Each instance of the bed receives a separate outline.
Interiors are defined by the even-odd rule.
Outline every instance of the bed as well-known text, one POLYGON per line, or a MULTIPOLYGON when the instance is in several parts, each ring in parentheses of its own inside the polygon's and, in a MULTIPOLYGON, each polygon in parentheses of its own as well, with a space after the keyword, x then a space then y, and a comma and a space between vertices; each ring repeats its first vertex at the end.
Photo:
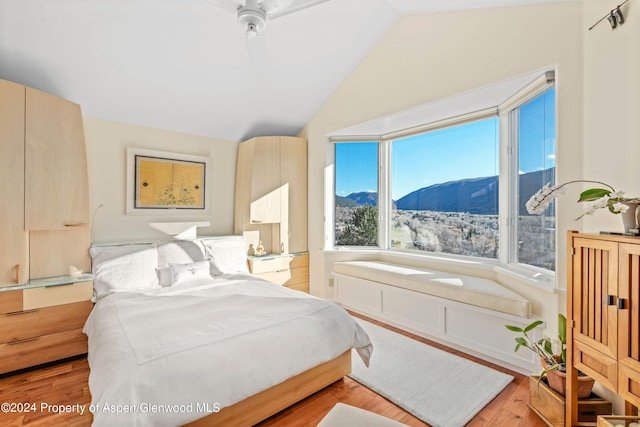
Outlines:
POLYGON ((341 308, 335 304, 252 276, 247 271, 243 239, 236 237, 174 242, 91 247, 96 304, 84 328, 89 340, 90 389, 95 426, 253 425, 341 378, 350 371, 352 347, 356 349, 366 365, 372 352, 370 340, 362 328, 341 308))

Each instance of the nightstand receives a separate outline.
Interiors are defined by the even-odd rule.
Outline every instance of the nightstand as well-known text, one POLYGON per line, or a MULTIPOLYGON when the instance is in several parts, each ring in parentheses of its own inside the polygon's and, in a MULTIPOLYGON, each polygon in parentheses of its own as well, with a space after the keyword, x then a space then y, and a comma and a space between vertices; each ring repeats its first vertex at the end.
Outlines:
POLYGON ((307 251, 300 253, 275 255, 268 255, 260 257, 256 256, 249 256, 248 261, 249 269, 251 273, 266 280, 297 290, 309 293, 309 264, 307 251))

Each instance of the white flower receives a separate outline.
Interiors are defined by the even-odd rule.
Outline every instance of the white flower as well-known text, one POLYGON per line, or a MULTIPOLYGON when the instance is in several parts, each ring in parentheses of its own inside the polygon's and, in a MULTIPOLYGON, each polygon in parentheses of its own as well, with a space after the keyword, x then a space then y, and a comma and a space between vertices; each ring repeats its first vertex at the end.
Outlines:
POLYGON ((551 188, 548 183, 544 186, 530 198, 526 204, 527 211, 531 214, 537 215, 542 214, 553 200, 558 196, 566 193, 568 184, 577 183, 593 183, 601 185, 607 188, 599 187, 591 188, 582 192, 578 201, 584 204, 584 213, 578 219, 586 215, 592 215, 599 209, 606 209, 615 214, 623 213, 627 211, 628 207, 627 203, 635 203, 640 204, 640 197, 632 198, 624 198, 624 191, 617 191, 612 187, 604 182, 588 180, 572 180, 551 188))
POLYGON ((629 209, 628 205, 625 204, 621 202, 617 202, 612 205, 612 209, 614 213, 624 213, 629 209))
POLYGON ((558 187, 557 186, 551 187, 548 185, 551 183, 547 183, 527 201, 526 206, 527 212, 531 214, 542 214, 557 195, 558 191, 561 195, 563 192, 562 186, 558 187))
POLYGON ((607 207, 609 201, 611 197, 609 196, 603 196, 595 201, 592 205, 596 208, 603 208, 607 207))

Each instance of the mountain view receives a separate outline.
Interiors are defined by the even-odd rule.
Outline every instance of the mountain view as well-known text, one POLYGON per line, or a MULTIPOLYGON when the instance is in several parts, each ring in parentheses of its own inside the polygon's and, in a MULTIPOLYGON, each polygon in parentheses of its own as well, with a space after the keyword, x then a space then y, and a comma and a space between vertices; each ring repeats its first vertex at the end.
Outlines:
MULTIPOLYGON (((498 176, 487 177, 452 181, 421 188, 406 195, 394 202, 394 207, 400 210, 424 210, 446 212, 463 212, 482 215, 498 215, 496 202, 499 188, 498 176)), ((543 176, 552 176, 556 173, 553 167, 549 169, 520 175, 519 179, 520 185, 520 212, 526 213, 525 205, 529 198, 545 184, 543 176)), ((377 202, 377 192, 355 192, 344 197, 336 196, 336 207, 351 207, 369 204, 375 206, 377 202)))
MULTIPOLYGON (((499 246, 498 201, 499 184, 497 175, 483 178, 466 179, 436 184, 416 190, 394 201, 391 222, 391 245, 396 248, 448 253, 497 259, 499 246)), ((546 216, 528 215, 525 206, 528 199, 546 183, 545 177, 555 175, 554 167, 546 170, 519 175, 520 195, 519 239, 530 249, 519 254, 521 262, 537 265, 551 270, 555 270, 554 245, 555 223, 551 209, 546 216)), ((377 192, 356 192, 344 197, 336 196, 335 227, 335 240, 337 245, 353 245, 354 235, 367 234, 355 224, 361 216, 360 210, 367 206, 377 206, 377 192)), ((375 245, 375 239, 360 244, 375 245)))

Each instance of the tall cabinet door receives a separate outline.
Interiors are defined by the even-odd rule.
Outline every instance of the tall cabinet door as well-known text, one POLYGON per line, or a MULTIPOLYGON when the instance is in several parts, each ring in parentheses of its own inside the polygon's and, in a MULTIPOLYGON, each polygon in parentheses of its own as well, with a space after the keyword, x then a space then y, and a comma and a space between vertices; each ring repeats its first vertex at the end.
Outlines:
POLYGON ((281 163, 279 145, 280 147, 280 137, 255 137, 252 187, 251 192, 250 220, 251 224, 280 223, 281 217, 281 200, 283 189, 281 184, 280 173, 281 163))
POLYGON ((29 277, 28 270, 28 236, 24 226, 24 205, 23 201, 24 183, 24 124, 25 90, 24 86, 6 81, 0 79, 0 196, 2 201, 0 208, 0 286, 13 285, 26 282, 29 277))
POLYGON ((633 405, 640 406, 640 245, 621 243, 619 248, 620 258, 618 308, 619 338, 618 343, 619 369, 618 394, 633 405))
POLYGON ((285 252, 297 253, 306 251, 308 247, 307 236, 307 193, 308 189, 307 180, 307 144, 305 139, 294 137, 281 137, 280 151, 281 163, 281 184, 287 186, 288 198, 282 197, 282 212, 281 241, 286 243, 285 252))
POLYGON ((79 105, 34 89, 26 88, 25 159, 25 229, 30 230, 53 230, 79 226, 86 226, 90 223, 87 166, 81 110, 79 105))
POLYGON ((616 304, 618 296, 618 246, 617 242, 585 238, 574 238, 572 286, 572 313, 567 313, 574 322, 573 336, 575 341, 573 356, 574 367, 581 370, 612 390, 617 390, 617 356, 618 348, 617 309, 616 304))

